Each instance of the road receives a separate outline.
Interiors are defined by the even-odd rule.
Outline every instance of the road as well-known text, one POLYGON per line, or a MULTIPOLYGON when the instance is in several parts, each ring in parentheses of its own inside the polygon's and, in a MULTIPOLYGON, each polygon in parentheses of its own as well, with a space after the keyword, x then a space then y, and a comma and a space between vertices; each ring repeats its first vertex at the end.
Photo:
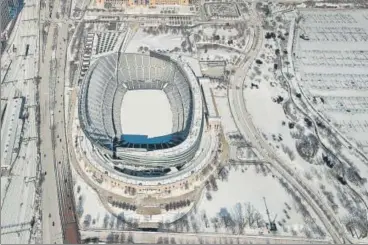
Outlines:
MULTIPOLYGON (((43 242, 46 243, 62 243, 63 239, 58 200, 56 195, 57 191, 57 186, 56 182, 53 151, 51 129, 52 125, 51 118, 51 108, 49 99, 50 85, 49 83, 50 79, 50 69, 51 53, 53 41, 54 30, 53 26, 50 26, 49 32, 47 37, 45 50, 46 50, 43 60, 39 74, 41 78, 39 85, 40 117, 40 137, 41 141, 40 145, 42 174, 46 173, 42 187, 42 192, 43 242)), ((56 13, 56 8, 54 8, 53 15, 54 17, 56 13)), ((41 12, 47 12, 47 7, 41 12)), ((49 15, 45 13, 41 16, 49 15)))
MULTIPOLYGON (((284 160, 277 156, 273 149, 265 142, 252 121, 251 115, 247 111, 243 94, 243 87, 247 72, 251 66, 262 45, 264 35, 263 35, 261 27, 260 30, 259 41, 249 54, 245 65, 238 69, 234 76, 234 78, 228 92, 229 102, 235 122, 240 132, 261 154, 264 160, 271 163, 274 168, 302 195, 304 199, 319 217, 336 243, 342 243, 348 241, 344 233, 344 230, 341 225, 335 217, 331 209, 324 204, 319 196, 313 192, 291 168, 285 164, 284 160)), ((258 23, 262 23, 261 19, 258 23)))
POLYGON ((216 233, 182 233, 160 232, 126 231, 106 229, 92 229, 88 230, 83 230, 83 239, 97 237, 102 241, 106 241, 109 240, 108 236, 112 234, 122 236, 124 236, 126 241, 129 234, 132 234, 134 243, 158 243, 159 240, 167 239, 168 242, 174 241, 178 244, 182 243, 199 244, 241 244, 252 243, 261 244, 272 243, 295 244, 328 244, 332 242, 328 240, 323 240, 303 238, 299 238, 287 236, 259 235, 236 235, 216 233))
POLYGON ((79 240, 77 225, 74 212, 73 189, 68 163, 69 164, 65 137, 64 118, 64 82, 65 62, 67 46, 68 30, 68 22, 58 20, 57 12, 60 1, 55 0, 51 18, 49 18, 48 8, 43 8, 40 14, 41 18, 45 18, 51 22, 45 45, 45 51, 41 64, 40 75, 41 79, 39 85, 40 117, 40 136, 41 168, 45 178, 42 187, 42 191, 43 243, 77 243, 79 240))

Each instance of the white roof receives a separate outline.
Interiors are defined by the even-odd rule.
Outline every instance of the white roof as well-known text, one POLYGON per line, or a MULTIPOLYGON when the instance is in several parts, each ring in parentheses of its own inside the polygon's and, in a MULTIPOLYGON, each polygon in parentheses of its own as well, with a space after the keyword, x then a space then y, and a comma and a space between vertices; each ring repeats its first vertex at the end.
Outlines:
POLYGON ((7 168, 11 166, 13 155, 14 148, 15 148, 20 137, 20 132, 22 120, 19 118, 21 110, 22 104, 22 98, 16 98, 9 101, 5 112, 4 119, 1 129, 1 167, 5 167, 7 168))

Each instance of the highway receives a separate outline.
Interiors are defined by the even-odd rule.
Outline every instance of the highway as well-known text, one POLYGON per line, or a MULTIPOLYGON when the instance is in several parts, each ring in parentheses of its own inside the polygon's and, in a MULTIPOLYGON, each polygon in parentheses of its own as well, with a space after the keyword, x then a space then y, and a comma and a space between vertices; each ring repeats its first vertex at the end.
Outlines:
MULTIPOLYGON (((44 174, 44 181, 42 185, 42 191, 43 243, 77 243, 79 238, 74 211, 73 188, 69 166, 65 135, 64 118, 64 77, 66 52, 67 48, 68 23, 65 21, 59 21, 57 17, 57 12, 60 1, 55 0, 52 14, 50 19, 48 19, 48 8, 42 9, 40 16, 51 21, 50 26, 45 45, 45 52, 43 56, 40 72, 41 80, 39 86, 40 116, 40 135, 41 141, 40 145, 42 174, 44 174)), ((64 4, 70 4, 69 1, 64 4)))
MULTIPOLYGON (((303 197, 303 198, 316 213, 323 223, 331 236, 336 243, 341 243, 348 242, 348 240, 344 233, 343 227, 335 217, 331 209, 326 204, 322 202, 322 198, 317 195, 308 186, 298 174, 285 163, 285 160, 280 158, 262 137, 252 121, 251 116, 246 109, 245 100, 243 93, 244 84, 247 73, 260 49, 262 46, 264 35, 260 27, 261 31, 258 38, 259 40, 249 54, 245 65, 239 68, 235 74, 231 86, 228 91, 228 96, 229 102, 234 119, 239 131, 252 145, 255 148, 261 153, 263 160, 270 163, 303 197)), ((258 23, 262 23, 261 19, 258 23)))
MULTIPOLYGON (((42 186, 42 196, 43 238, 43 243, 62 243, 63 241, 58 199, 56 195, 57 191, 57 185, 55 177, 54 159, 52 145, 51 126, 52 128, 51 115, 51 110, 49 98, 50 86, 49 88, 50 74, 50 64, 53 39, 54 28, 50 26, 50 31, 47 37, 45 50, 46 50, 41 66, 40 73, 41 80, 39 84, 40 117, 40 137, 41 141, 40 145, 42 174, 46 174, 42 186)), ((56 12, 54 7, 53 16, 55 16, 56 12)), ((43 12, 49 11, 46 7, 43 12)))

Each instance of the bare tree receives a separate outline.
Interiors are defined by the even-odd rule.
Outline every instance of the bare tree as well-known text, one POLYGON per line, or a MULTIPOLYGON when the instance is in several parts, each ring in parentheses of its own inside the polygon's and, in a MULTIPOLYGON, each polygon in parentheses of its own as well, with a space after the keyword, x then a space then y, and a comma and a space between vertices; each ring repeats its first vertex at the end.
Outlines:
POLYGON ((115 225, 115 218, 116 220, 115 216, 111 216, 110 223, 110 229, 113 229, 115 225))
POLYGON ((257 227, 262 227, 266 224, 265 223, 262 216, 259 212, 260 211, 256 211, 254 215, 255 225, 256 223, 257 227))
POLYGON ((110 217, 109 214, 106 213, 104 218, 103 225, 104 228, 107 228, 110 217))
POLYGON ((249 227, 253 227, 255 222, 255 217, 254 217, 256 212, 257 212, 254 208, 249 202, 247 206, 246 216, 248 220, 248 223, 249 227))
POLYGON ((113 233, 109 233, 106 238, 106 241, 109 245, 109 243, 113 243, 114 237, 113 233))
POLYGON ((242 204, 238 203, 234 206, 234 207, 232 211, 232 216, 236 226, 237 226, 238 232, 238 234, 242 234, 244 233, 244 229, 247 224, 247 221, 245 217, 245 210, 244 212, 245 207, 242 204))
POLYGON ((163 240, 164 245, 165 244, 169 244, 169 238, 168 237, 164 237, 163 240))
POLYGON ((92 218, 90 214, 87 214, 84 219, 84 220, 83 224, 85 228, 88 228, 90 225, 92 218))
POLYGON ((125 234, 123 233, 121 233, 120 238, 120 243, 125 243, 125 234))
POLYGON ((134 243, 134 241, 133 237, 131 233, 129 233, 127 240, 128 243, 134 243))
POLYGON ((202 218, 205 224, 206 228, 210 227, 209 226, 209 221, 205 210, 203 210, 202 213, 202 218))

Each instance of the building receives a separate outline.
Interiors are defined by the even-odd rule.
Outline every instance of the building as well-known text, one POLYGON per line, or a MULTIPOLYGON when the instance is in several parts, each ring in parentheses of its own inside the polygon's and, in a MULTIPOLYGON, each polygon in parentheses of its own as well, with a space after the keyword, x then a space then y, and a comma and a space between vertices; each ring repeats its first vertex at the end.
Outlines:
POLYGON ((101 154, 107 162, 112 163, 115 170, 124 173, 138 172, 137 168, 140 168, 138 175, 147 173, 169 171, 171 167, 182 167, 193 159, 202 141, 203 125, 203 101, 197 79, 187 64, 183 64, 170 57, 152 52, 148 55, 126 53, 122 54, 117 53, 104 55, 91 63, 81 86, 79 102, 79 120, 85 136, 101 154), (153 137, 139 133, 123 133, 121 116, 122 101, 127 92, 136 90, 159 90, 165 93, 169 101, 172 114, 172 127, 170 133, 153 137), (116 73, 116 67, 121 67, 120 72, 116 73))
POLYGON ((10 34, 15 23, 15 20, 21 10, 23 6, 24 5, 23 0, 0 0, 0 29, 1 49, 1 53, 4 49, 6 44, 6 40, 7 40, 10 34))
MULTIPOLYGON (((13 163, 18 153, 20 141, 20 136, 22 129, 23 122, 22 118, 23 98, 15 98, 9 100, 6 105, 2 106, 2 114, 1 137, 1 174, 7 174, 13 163)), ((6 101, 1 101, 2 105, 6 101)))
POLYGON ((189 0, 96 0, 96 5, 100 7, 106 8, 115 7, 122 7, 123 5, 130 6, 146 6, 167 5, 187 5, 189 4, 189 0))
POLYGON ((10 12, 11 4, 12 3, 8 0, 0 0, 0 9, 1 13, 0 26, 0 31, 2 34, 4 30, 5 30, 9 23, 12 19, 10 12))

